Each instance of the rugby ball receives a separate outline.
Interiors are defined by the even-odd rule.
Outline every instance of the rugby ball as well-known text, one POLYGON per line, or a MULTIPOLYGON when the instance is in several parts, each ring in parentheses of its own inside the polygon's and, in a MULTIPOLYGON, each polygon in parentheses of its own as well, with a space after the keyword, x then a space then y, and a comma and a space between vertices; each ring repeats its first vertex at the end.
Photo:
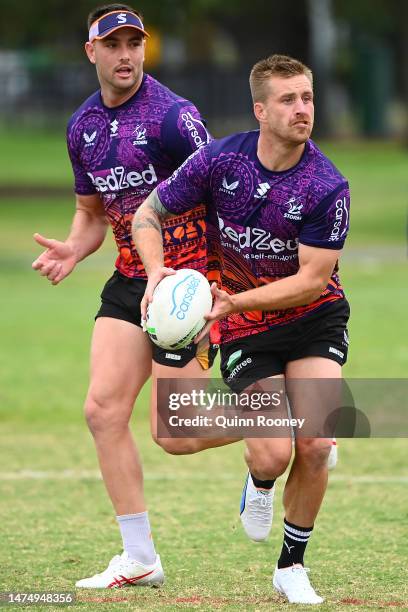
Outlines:
POLYGON ((148 306, 146 324, 146 329, 152 341, 157 345, 165 349, 176 350, 183 348, 192 342, 197 333, 201 330, 205 323, 204 315, 211 311, 212 303, 212 296, 209 283, 204 275, 197 271, 190 269, 180 269, 173 275, 165 277, 155 288, 152 301, 148 306))

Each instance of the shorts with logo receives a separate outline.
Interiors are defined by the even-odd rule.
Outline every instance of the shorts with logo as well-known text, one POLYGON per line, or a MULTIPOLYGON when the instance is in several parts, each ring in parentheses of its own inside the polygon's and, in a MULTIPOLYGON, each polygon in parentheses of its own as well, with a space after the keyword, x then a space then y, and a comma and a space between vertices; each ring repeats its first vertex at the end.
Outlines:
MULTIPOLYGON (((105 285, 101 294, 102 305, 94 318, 106 317, 124 320, 141 327, 141 313, 140 306, 146 287, 146 280, 126 277, 116 270, 112 276, 105 285)), ((195 357, 205 371, 212 366, 219 347, 204 340, 197 345, 193 343, 182 349, 175 351, 170 351, 157 346, 152 343, 153 353, 152 358, 156 363, 167 366, 181 368, 188 364, 195 357)))
POLYGON ((333 302, 326 304, 297 320, 257 334, 247 336, 221 345, 221 370, 224 381, 233 391, 240 392, 250 385, 264 378, 284 374, 286 363, 310 356, 324 357, 335 361, 341 365, 346 364, 348 349, 348 335, 347 324, 350 313, 349 303, 344 297, 333 302))

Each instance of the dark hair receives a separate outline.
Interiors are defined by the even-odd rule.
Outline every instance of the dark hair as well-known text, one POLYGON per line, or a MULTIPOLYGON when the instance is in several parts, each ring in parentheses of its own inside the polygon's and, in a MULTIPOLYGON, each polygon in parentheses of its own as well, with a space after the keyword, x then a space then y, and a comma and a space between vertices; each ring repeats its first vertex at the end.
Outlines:
POLYGON ((264 102, 267 96, 268 91, 267 84, 270 77, 275 76, 283 78, 289 78, 298 75, 305 75, 313 87, 313 78, 311 70, 305 65, 299 61, 289 56, 275 54, 256 63, 251 71, 250 78, 250 86, 253 102, 264 102))
POLYGON ((140 12, 137 11, 128 5, 124 4, 114 3, 116 4, 109 4, 97 7, 90 12, 88 16, 87 23, 88 29, 90 29, 91 25, 98 19, 104 15, 111 12, 116 11, 128 11, 138 16, 142 21, 142 16, 140 12))

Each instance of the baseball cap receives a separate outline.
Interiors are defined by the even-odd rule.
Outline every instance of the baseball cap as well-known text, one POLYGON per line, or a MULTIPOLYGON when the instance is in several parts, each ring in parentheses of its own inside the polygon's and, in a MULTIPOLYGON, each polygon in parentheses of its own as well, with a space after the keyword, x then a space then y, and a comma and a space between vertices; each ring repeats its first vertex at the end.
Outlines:
POLYGON ((113 11, 102 16, 92 23, 89 32, 89 43, 96 39, 102 39, 118 29, 124 27, 132 27, 139 31, 145 36, 149 36, 145 29, 142 20, 135 14, 126 10, 122 11, 113 11))

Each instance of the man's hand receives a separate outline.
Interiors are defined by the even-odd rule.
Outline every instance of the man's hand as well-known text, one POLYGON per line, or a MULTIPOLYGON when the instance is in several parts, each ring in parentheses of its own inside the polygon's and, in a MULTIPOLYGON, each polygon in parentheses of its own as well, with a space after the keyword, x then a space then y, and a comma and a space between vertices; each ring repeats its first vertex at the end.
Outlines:
POLYGON ((148 280, 143 298, 140 305, 141 311, 141 316, 142 322, 146 321, 147 313, 147 309, 148 305, 152 302, 153 298, 153 294, 154 290, 160 281, 167 276, 176 274, 176 272, 173 268, 160 267, 153 272, 149 275, 148 280))
POLYGON ((42 246, 47 247, 47 250, 42 253, 32 264, 32 268, 39 271, 41 276, 46 276, 53 285, 56 285, 69 275, 76 265, 77 261, 74 251, 69 244, 56 240, 46 238, 37 233, 34 236, 35 241, 42 246))
POLYGON ((211 288, 211 292, 214 300, 211 312, 203 317, 208 321, 203 328, 195 338, 194 343, 200 342, 209 332, 214 322, 223 318, 234 311, 232 296, 217 287, 216 283, 212 283, 211 288))

